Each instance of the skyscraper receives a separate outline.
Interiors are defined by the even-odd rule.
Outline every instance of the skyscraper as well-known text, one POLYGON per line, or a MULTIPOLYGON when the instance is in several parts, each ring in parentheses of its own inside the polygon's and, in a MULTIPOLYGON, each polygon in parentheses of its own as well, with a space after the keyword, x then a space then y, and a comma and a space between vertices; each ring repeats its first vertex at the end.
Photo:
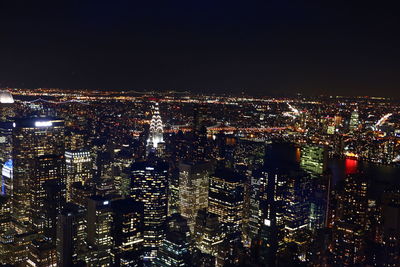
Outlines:
POLYGON ((250 191, 249 202, 249 208, 248 233, 250 241, 255 240, 259 238, 260 231, 263 225, 263 219, 265 218, 266 214, 267 183, 267 173, 261 169, 257 169, 252 172, 249 193, 250 191))
POLYGON ((311 196, 310 228, 313 230, 322 227, 327 224, 329 209, 329 204, 331 192, 331 175, 330 170, 327 170, 328 148, 321 145, 311 144, 309 145, 304 145, 301 149, 300 167, 307 172, 311 176, 313 185, 313 191, 311 196))
POLYGON ((309 224, 310 210, 310 206, 311 180, 309 175, 305 172, 301 170, 293 170, 284 175, 287 176, 283 178, 286 183, 285 191, 283 196, 285 208, 284 212, 285 234, 286 241, 293 241, 294 236, 303 230, 307 228, 309 224))
POLYGON ((12 176, 8 175, 12 173, 12 155, 11 157, 12 149, 12 133, 13 127, 14 107, 14 100, 12 96, 9 92, 4 90, 0 90, 0 166, 3 166, 2 184, 2 194, 6 194, 6 188, 8 191, 8 195, 11 195, 11 190, 12 186, 10 185, 12 181, 12 176), (7 173, 4 176, 4 171, 7 173), (11 169, 11 173, 10 172, 10 167, 11 169), (3 170, 6 168, 7 170, 3 170))
POLYGON ((114 248, 112 252, 114 259, 114 264, 117 266, 136 266, 140 264, 143 247, 143 231, 144 223, 143 225, 144 214, 143 203, 134 200, 130 198, 116 200, 111 202, 114 217, 113 221, 112 234, 114 242, 114 248))
POLYGON ((233 232, 240 231, 242 225, 243 215, 244 193, 244 177, 230 169, 222 168, 224 169, 217 169, 214 174, 210 176, 209 191, 209 203, 208 208, 209 212, 218 215, 220 223, 222 223, 226 228, 233 232))
POLYGON ((218 249, 220 245, 223 240, 223 233, 222 228, 218 220, 218 215, 208 212, 206 208, 198 211, 196 221, 193 237, 194 237, 195 245, 202 253, 208 254, 212 256, 217 256, 218 249))
POLYGON ((260 259, 271 264, 275 263, 278 252, 282 250, 287 243, 293 242, 297 242, 297 237, 305 231, 309 223, 310 205, 309 197, 310 193, 311 179, 308 174, 297 167, 289 164, 279 166, 279 162, 274 164, 270 162, 270 166, 262 168, 253 172, 251 187, 251 208, 249 224, 251 241, 259 247, 260 259))
POLYGON ((360 124, 359 119, 359 115, 357 110, 354 110, 351 114, 349 125, 349 126, 350 131, 352 131, 356 130, 359 126, 360 124))
POLYGON ((58 216, 57 221, 57 239, 56 243, 57 253, 57 266, 64 267, 73 266, 71 265, 76 264, 86 248, 86 229, 87 223, 86 219, 87 215, 85 209, 77 205, 70 203, 62 210, 58 216))
POLYGON ((169 217, 166 229, 166 236, 162 242, 158 251, 157 256, 154 260, 154 265, 158 267, 177 266, 192 266, 189 247, 190 247, 190 234, 188 226, 186 221, 183 217, 176 213, 169 217))
POLYGON ((93 162, 89 151, 81 150, 77 151, 65 151, 66 169, 67 175, 66 184, 67 196, 67 200, 71 200, 71 188, 72 184, 76 182, 80 182, 84 183, 93 177, 93 162))
MULTIPOLYGON (((38 168, 47 168, 39 163, 44 157, 49 156, 57 158, 58 164, 64 164, 64 122, 62 119, 41 117, 35 118, 25 118, 16 120, 14 124, 13 135, 13 150, 12 154, 13 162, 13 216, 19 222, 29 223, 29 212, 33 206, 31 195, 34 185, 34 177, 40 178, 37 172, 38 168)), ((60 166, 53 166, 56 168, 63 168, 60 166)))
POLYGON ((136 201, 142 202, 144 206, 144 253, 145 260, 154 258, 158 247, 165 236, 165 223, 167 216, 167 176, 168 166, 163 162, 157 159, 133 163, 131 167, 131 197, 136 201))
POLYGON ((212 170, 212 165, 207 162, 183 162, 179 164, 179 203, 180 211, 181 215, 187 219, 191 232, 193 232, 195 223, 195 219, 197 215, 198 210, 205 208, 208 206, 209 177, 212 170))
POLYGON ((327 150, 324 146, 314 145, 306 145, 302 147, 301 152, 301 158, 300 165, 303 169, 312 173, 316 175, 320 175, 326 170, 327 164, 327 150))
POLYGON ((111 199, 98 196, 93 196, 88 199, 87 220, 87 241, 90 251, 88 257, 88 262, 90 266, 109 266, 112 260, 111 251, 113 247, 112 227, 113 223, 113 215, 111 205, 111 199))
POLYGON ((337 195, 337 207, 336 214, 333 226, 333 251, 335 263, 345 266, 351 266, 355 264, 362 264, 365 258, 365 256, 362 249, 364 240, 363 237, 365 234, 367 222, 368 201, 367 192, 368 183, 362 173, 346 175, 343 190, 337 195))
POLYGON ((32 223, 33 229, 39 233, 47 235, 46 237, 55 240, 56 220, 58 214, 61 210, 65 201, 65 191, 64 182, 65 180, 64 155, 44 155, 39 157, 35 160, 34 169, 35 176, 30 177, 30 191, 31 203, 29 213, 30 222, 32 223))
POLYGON ((153 107, 153 113, 150 124, 149 135, 147 142, 147 149, 148 153, 154 151, 160 153, 162 153, 164 140, 163 137, 163 126, 161 118, 159 111, 159 104, 155 103, 153 107))

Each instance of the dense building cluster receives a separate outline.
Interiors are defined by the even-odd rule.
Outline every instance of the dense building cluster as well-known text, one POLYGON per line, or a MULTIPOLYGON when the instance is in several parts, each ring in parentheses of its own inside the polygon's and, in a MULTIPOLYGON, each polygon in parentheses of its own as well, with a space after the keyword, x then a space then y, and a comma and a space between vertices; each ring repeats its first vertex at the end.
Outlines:
POLYGON ((0 92, 0 162, 2 167, 0 206, 0 265, 20 266, 224 266, 400 266, 400 183, 391 177, 399 174, 400 150, 400 134, 399 105, 387 99, 330 97, 306 98, 299 96, 290 99, 192 95, 185 93, 171 92, 160 94, 131 92, 64 91, 49 89, 32 90, 12 89, 13 97, 7 89, 0 92))

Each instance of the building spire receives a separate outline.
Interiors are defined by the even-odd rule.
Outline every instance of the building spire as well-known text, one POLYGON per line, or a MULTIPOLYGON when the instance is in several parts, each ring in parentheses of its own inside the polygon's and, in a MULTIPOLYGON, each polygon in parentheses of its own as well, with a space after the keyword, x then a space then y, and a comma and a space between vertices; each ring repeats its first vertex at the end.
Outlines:
POLYGON ((163 142, 163 126, 161 118, 159 111, 159 105, 160 104, 156 103, 153 107, 153 115, 150 124, 149 137, 147 141, 147 147, 150 149, 157 149, 158 145, 158 144, 163 142))

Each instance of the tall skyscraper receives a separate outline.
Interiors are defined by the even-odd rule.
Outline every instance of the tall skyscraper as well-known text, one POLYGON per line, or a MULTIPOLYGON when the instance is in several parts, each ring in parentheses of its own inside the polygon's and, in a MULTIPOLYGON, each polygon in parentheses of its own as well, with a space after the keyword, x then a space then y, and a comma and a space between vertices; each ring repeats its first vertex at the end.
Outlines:
POLYGON ((305 172, 301 170, 292 170, 285 175, 287 176, 283 179, 286 181, 286 186, 284 194, 284 202, 285 208, 284 212, 285 234, 286 242, 295 241, 295 236, 309 226, 310 208, 311 182, 310 176, 305 172))
POLYGON ((294 242, 298 242, 297 238, 307 227, 309 223, 310 207, 311 178, 305 172, 290 164, 284 165, 285 167, 270 163, 270 166, 262 168, 253 172, 252 176, 251 191, 251 209, 249 223, 250 229, 249 234, 254 245, 259 246, 260 259, 271 264, 275 262, 278 251, 282 250, 287 243, 294 242))
POLYGON ((349 126, 350 131, 352 131, 356 130, 359 126, 360 125, 359 118, 359 114, 357 110, 354 110, 351 114, 349 125, 349 126))
POLYGON ((210 176, 209 191, 209 203, 208 208, 209 212, 218 215, 220 223, 221 223, 230 231, 236 232, 241 230, 243 215, 244 193, 244 177, 230 169, 222 168, 224 169, 217 169, 214 174, 210 176))
POLYGON ((363 237, 365 234, 367 223, 368 200, 367 195, 368 184, 363 174, 358 173, 347 175, 345 178, 343 190, 337 195, 337 207, 335 219, 333 225, 333 251, 335 263, 345 266, 352 266, 355 264, 361 264, 365 261, 365 256, 362 249, 364 241, 363 237))
POLYGON ((36 158, 34 166, 34 175, 30 179, 30 192, 31 202, 29 210, 29 217, 34 230, 50 239, 54 241, 56 236, 56 223, 57 217, 64 205, 65 201, 65 188, 64 184, 65 180, 65 160, 64 155, 43 155, 36 158))
POLYGON ((163 126, 161 118, 159 111, 159 104, 155 103, 153 107, 153 113, 150 124, 149 135, 147 142, 147 153, 151 152, 162 153, 164 143, 163 132, 163 126))
MULTIPOLYGON (((12 154, 13 164, 13 215, 16 220, 21 223, 30 223, 29 211, 32 210, 32 197, 37 197, 31 195, 34 189, 36 178, 41 179, 40 175, 37 171, 42 168, 47 169, 44 162, 42 166, 40 163, 46 156, 52 156, 58 163, 56 164, 63 164, 64 156, 64 122, 62 119, 43 117, 38 117, 34 118, 28 118, 18 119, 14 122, 13 137, 13 150, 12 154)), ((42 171, 43 176, 50 175, 54 175, 49 172, 45 175, 42 171)), ((60 166, 54 166, 54 168, 63 168, 60 166)), ((64 177, 56 177, 61 179, 64 177)))
POLYGON ((303 169, 312 173, 316 175, 320 175, 326 170, 327 166, 327 150, 324 146, 314 145, 306 145, 302 147, 301 152, 301 158, 300 165, 303 169))
POLYGON ((65 151, 66 169, 67 175, 66 184, 67 196, 67 200, 71 200, 71 187, 73 183, 78 182, 82 182, 83 184, 87 181, 93 178, 93 163, 92 158, 89 151, 83 150, 76 151, 65 151))
POLYGON ((58 216, 57 221, 57 239, 56 243, 57 253, 57 266, 64 267, 73 266, 71 265, 77 264, 78 260, 83 257, 84 252, 86 248, 86 231, 87 223, 86 219, 87 215, 85 209, 77 205, 68 202, 67 206, 62 210, 58 216))
POLYGON ((266 209, 267 187, 267 173, 261 169, 257 169, 252 172, 249 191, 249 206, 248 233, 248 237, 250 241, 259 239, 260 231, 263 225, 263 221, 266 215, 266 209))
POLYGON ((311 145, 304 145, 301 149, 300 167, 307 172, 311 176, 313 185, 312 184, 313 190, 311 198, 310 228, 313 230, 326 226, 329 215, 329 205, 331 194, 331 175, 330 170, 327 170, 328 148, 321 145, 309 144, 311 145))
POLYGON ((143 233, 144 225, 143 221, 144 217, 144 206, 142 202, 135 201, 129 198, 112 201, 111 205, 114 215, 112 232, 114 243, 114 248, 112 252, 114 259, 114 264, 117 266, 136 266, 140 264, 143 250, 143 233))
POLYGON ((198 210, 205 208, 208 206, 209 177, 212 170, 212 165, 207 162, 183 162, 179 164, 179 204, 180 210, 180 214, 188 220, 188 225, 193 233, 195 223, 195 219, 197 215, 198 210))
MULTIPOLYGON (((11 155, 12 151, 12 135, 14 111, 14 100, 11 94, 8 91, 2 90, 0 92, 0 164, 2 165, 13 159, 11 155)), ((2 180, 2 185, 4 185, 6 181, 2 180)), ((8 163, 8 168, 10 164, 8 163)))
POLYGON ((156 159, 146 161, 133 163, 131 167, 131 197, 136 201, 142 202, 144 206, 144 253, 145 260, 152 259, 155 257, 158 248, 165 235, 165 223, 167 216, 167 179, 168 165, 157 159, 156 159))
POLYGON ((88 199, 87 218, 87 243, 89 247, 88 262, 89 266, 109 266, 112 261, 111 251, 113 247, 112 227, 113 223, 113 214, 111 206, 111 199, 98 196, 93 196, 88 199))

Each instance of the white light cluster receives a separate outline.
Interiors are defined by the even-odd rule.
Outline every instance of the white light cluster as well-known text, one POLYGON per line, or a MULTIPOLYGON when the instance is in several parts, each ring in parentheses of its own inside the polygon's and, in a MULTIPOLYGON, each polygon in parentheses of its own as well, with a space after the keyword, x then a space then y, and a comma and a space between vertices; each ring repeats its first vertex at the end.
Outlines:
POLYGON ((53 125, 51 121, 36 121, 35 123, 35 127, 49 127, 53 125))

